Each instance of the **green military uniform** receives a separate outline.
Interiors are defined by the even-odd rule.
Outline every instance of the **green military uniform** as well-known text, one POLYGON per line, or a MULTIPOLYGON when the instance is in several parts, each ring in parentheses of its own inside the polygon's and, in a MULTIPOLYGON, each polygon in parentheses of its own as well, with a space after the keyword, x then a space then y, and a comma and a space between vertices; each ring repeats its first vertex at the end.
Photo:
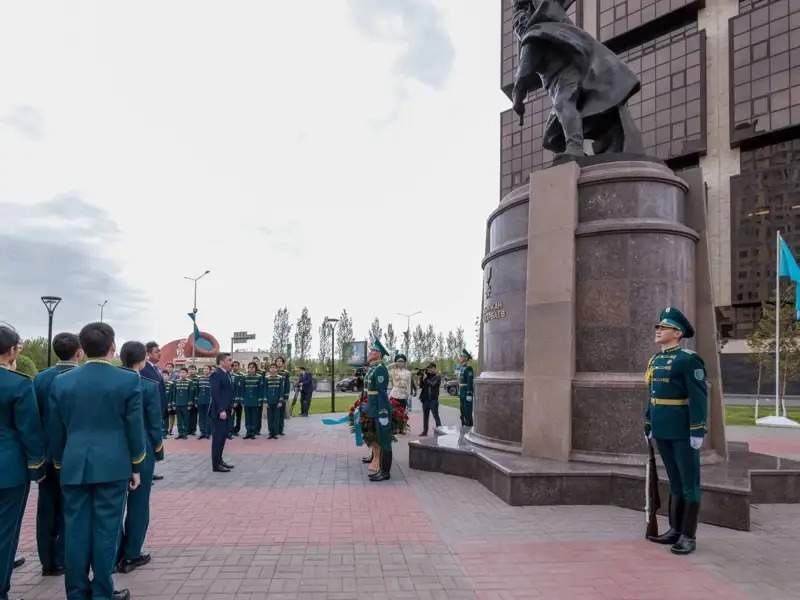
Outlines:
MULTIPOLYGON (((234 399, 232 415, 228 418, 229 424, 229 438, 232 438, 234 433, 237 435, 241 432, 241 425, 243 412, 244 379, 246 374, 239 372, 232 372, 231 376, 234 390, 234 399)), ((260 433, 260 427, 258 432, 260 433)))
POLYGON ((189 409, 193 402, 192 396, 194 389, 193 383, 189 378, 175 381, 174 392, 174 402, 177 414, 178 439, 186 439, 189 431, 189 409))
POLYGON ((45 440, 42 430, 33 383, 28 376, 0 366, 0 599, 7 600, 16 550, 18 545, 22 521, 31 481, 40 479, 45 474, 45 440))
POLYGON ((167 406, 167 415, 164 427, 164 435, 172 435, 172 431, 177 412, 177 409, 175 403, 175 381, 171 380, 165 383, 165 391, 167 406))
POLYGON ((246 433, 245 439, 254 439, 256 436, 258 423, 259 407, 263 402, 265 391, 263 376, 257 374, 244 376, 241 383, 243 391, 242 402, 244 406, 246 433))
MULTIPOLYGON (((645 433, 655 440, 669 478, 670 486, 670 532, 650 540, 660 543, 674 543, 673 552, 682 554, 694 551, 694 540, 701 497, 699 448, 706 432, 707 398, 706 372, 703 360, 695 353, 676 345, 652 356, 648 364, 646 378, 649 388, 649 400, 645 413, 645 433)), ((676 308, 670 307, 662 311, 659 326, 679 330, 686 339, 694 336, 694 330, 684 315, 676 308)))
MULTIPOLYGON (((473 409, 474 387, 474 371, 471 365, 465 363, 462 368, 459 375, 459 389, 460 413, 461 425, 470 427, 473 427, 473 409)), ((467 361, 471 360, 473 356, 465 349, 460 353, 467 361)))
POLYGON ((191 388, 190 397, 191 399, 188 412, 188 418, 187 435, 195 435, 197 432, 198 420, 197 397, 199 393, 199 377, 195 375, 189 378, 191 382, 191 388))
MULTIPOLYGON (((39 484, 38 494, 36 526, 37 536, 37 549, 43 573, 54 573, 64 568, 64 534, 63 511, 59 475, 48 454, 46 465, 46 479, 39 484)), ((41 372, 34 378, 34 384, 40 417, 43 430, 47 427, 51 388, 56 377, 78 366, 75 362, 59 361, 56 365, 41 372)))
POLYGON ((147 455, 143 424, 142 389, 139 375, 115 367, 105 360, 91 359, 82 366, 57 377, 52 386, 48 432, 53 462, 60 473, 64 506, 65 534, 65 584, 67 600, 108 599, 114 596, 112 573, 116 559, 128 484, 132 473, 139 471, 147 455), (89 581, 90 569, 93 573, 93 581, 89 581))
POLYGON ((288 408, 288 403, 290 391, 290 375, 289 370, 283 369, 278 371, 278 373, 281 377, 283 381, 283 396, 282 394, 283 409, 280 413, 279 418, 278 435, 284 435, 285 421, 288 408))
MULTIPOLYGON (((389 371, 381 359, 370 364, 365 380, 365 384, 368 402, 367 407, 367 416, 373 420, 377 438, 377 442, 380 447, 380 471, 370 478, 371 480, 382 481, 390 478, 390 474, 392 463, 392 447, 393 435, 392 408, 388 393, 389 377, 389 371)), ((382 357, 388 355, 388 352, 379 340, 375 340, 369 350, 379 351, 382 357)))
POLYGON ((126 561, 133 561, 142 557, 142 550, 149 524, 150 512, 150 497, 155 466, 155 462, 163 460, 164 454, 160 423, 161 404, 158 384, 145 378, 141 378, 144 427, 147 454, 141 465, 140 472, 141 482, 139 487, 128 494, 126 515, 120 547, 121 571, 126 572, 126 561))
POLYGON ((195 399, 197 406, 197 411, 199 426, 200 439, 209 439, 211 435, 211 428, 208 415, 208 411, 211 400, 211 387, 209 377, 202 376, 197 378, 197 383, 195 399))
POLYGON ((268 376, 268 372, 258 370, 258 374, 261 376, 264 381, 264 394, 258 408, 257 414, 256 431, 256 435, 260 436, 262 432, 264 407, 266 403, 266 377, 268 376))
POLYGON ((269 438, 273 439, 278 437, 280 422, 280 413, 282 412, 284 381, 283 377, 278 374, 265 376, 265 397, 267 408, 267 415, 269 438))

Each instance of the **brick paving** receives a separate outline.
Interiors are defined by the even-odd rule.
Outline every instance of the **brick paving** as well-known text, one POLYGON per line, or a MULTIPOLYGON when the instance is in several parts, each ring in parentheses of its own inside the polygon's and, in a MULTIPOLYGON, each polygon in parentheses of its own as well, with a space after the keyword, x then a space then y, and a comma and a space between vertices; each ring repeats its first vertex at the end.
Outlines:
MULTIPOLYGON (((151 527, 146 546, 154 561, 129 575, 115 575, 117 587, 128 587, 136 600, 249 600, 472 599, 479 600, 564 599, 698 600, 718 597, 733 600, 756 598, 760 600, 800 598, 800 579, 795 575, 800 545, 800 505, 765 505, 753 507, 753 531, 741 532, 700 525, 698 552, 688 558, 672 556, 667 549, 643 541, 643 513, 604 506, 540 507, 509 507, 473 480, 408 469, 406 439, 395 445, 395 465, 391 482, 369 483, 361 459, 364 449, 355 448, 345 426, 325 427, 318 417, 290 419, 285 439, 228 442, 226 458, 237 466, 231 474, 211 473, 208 441, 167 441, 167 460, 158 467, 165 478, 154 486, 151 527)), ((33 489, 25 519, 20 551, 29 561, 13 575, 11 597, 48 600, 63 598, 63 578, 41 579, 34 541, 35 493, 33 489)), ((754 448, 792 457, 800 453, 800 432, 771 433, 759 428, 731 428, 731 438, 752 440, 754 448)), ((445 423, 457 422, 457 411, 444 408, 445 423)), ((412 428, 419 432, 420 413, 413 412, 412 428)))

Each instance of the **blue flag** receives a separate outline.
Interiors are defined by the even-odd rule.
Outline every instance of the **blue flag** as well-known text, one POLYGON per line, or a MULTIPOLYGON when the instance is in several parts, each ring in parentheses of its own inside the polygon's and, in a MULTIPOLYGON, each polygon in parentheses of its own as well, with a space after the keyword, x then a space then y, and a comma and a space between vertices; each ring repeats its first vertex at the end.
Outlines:
POLYGON ((193 338, 195 343, 199 342, 202 339, 200 331, 196 323, 196 315, 193 313, 188 313, 189 318, 193 321, 193 338))
POLYGON ((788 246, 783 238, 779 236, 779 276, 785 276, 790 278, 796 285, 796 298, 795 302, 796 316, 796 320, 800 320, 800 268, 791 250, 788 246))

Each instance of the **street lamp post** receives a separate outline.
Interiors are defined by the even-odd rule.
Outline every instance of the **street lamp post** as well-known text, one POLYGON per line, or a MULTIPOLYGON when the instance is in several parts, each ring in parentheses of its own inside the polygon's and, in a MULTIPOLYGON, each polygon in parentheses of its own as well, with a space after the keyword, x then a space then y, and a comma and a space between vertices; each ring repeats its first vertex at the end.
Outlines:
POLYGON ((101 324, 103 322, 103 318, 104 308, 107 305, 108 301, 107 299, 101 304, 96 305, 100 308, 100 320, 101 324))
POLYGON ((331 407, 331 411, 332 413, 336 412, 335 405, 335 331, 335 327, 339 319, 328 318, 326 315, 324 322, 325 325, 329 325, 331 329, 331 407))
POLYGON ((51 365, 52 343, 52 335, 53 315, 56 308, 62 299, 60 297, 52 296, 44 296, 40 298, 47 310, 48 314, 48 342, 47 363, 48 369, 51 365))
MULTIPOLYGON (((196 277, 192 277, 186 276, 183 278, 194 282, 193 316, 194 314, 196 318, 196 315, 198 311, 197 306, 197 282, 204 277, 210 273, 210 270, 205 270, 205 272, 200 275, 196 277)), ((192 365, 194 365, 196 361, 195 359, 196 355, 196 340, 193 339, 192 348, 192 365)))
POLYGON ((422 314, 422 311, 417 311, 410 314, 400 313, 396 313, 400 316, 407 317, 406 342, 405 353, 408 358, 410 348, 411 333, 410 330, 410 321, 412 317, 422 314))

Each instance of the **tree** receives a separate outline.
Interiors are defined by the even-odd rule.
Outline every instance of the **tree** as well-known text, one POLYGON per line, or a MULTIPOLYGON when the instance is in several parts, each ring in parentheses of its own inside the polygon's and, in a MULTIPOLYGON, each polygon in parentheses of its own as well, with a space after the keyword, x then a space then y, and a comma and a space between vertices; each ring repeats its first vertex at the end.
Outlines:
POLYGON ((336 327, 336 340, 337 354, 340 360, 344 355, 344 345, 354 340, 352 319, 351 318, 345 309, 343 309, 336 327))
POLYGON ((476 347, 479 351, 481 344, 481 318, 479 314, 475 319, 474 326, 474 332, 476 343, 476 347))
MULTIPOLYGON (((47 351, 48 341, 45 337, 40 337, 23 341, 23 350, 21 355, 30 358, 37 370, 42 370, 47 368, 47 351)), ((54 364, 57 360, 54 353, 51 353, 51 363, 54 364)))
POLYGON ((290 342, 292 326, 289 320, 289 315, 288 308, 284 307, 276 312, 274 319, 272 344, 270 350, 273 357, 284 354, 290 342))
POLYGON ((419 323, 414 330, 412 336, 412 351, 415 361, 421 361, 425 354, 425 333, 419 323))
POLYGON ((445 339, 442 333, 439 333, 437 337, 436 353, 436 359, 440 360, 444 359, 448 357, 447 351, 447 347, 445 339))
POLYGON ((383 336, 383 331, 380 325, 379 317, 375 317, 369 329, 368 342, 376 340, 382 340, 383 336))
POLYGON ((330 359, 331 343, 331 327, 323 322, 319 328, 319 351, 318 355, 319 361, 324 368, 326 364, 330 359))
POLYGON ((396 346, 397 342, 396 335, 394 331, 393 324, 389 323, 386 330, 385 345, 393 357, 396 352, 397 348, 396 346))
POLYGON ((448 331, 447 340, 446 339, 447 358, 455 359, 459 351, 457 345, 456 338, 452 331, 448 331))
MULTIPOLYGON (((22 354, 17 357, 16 370, 21 373, 28 375, 29 377, 33 377, 37 375, 38 370, 33 360, 29 357, 22 354)), ((45 366, 46 369, 46 363, 45 366)))
POLYGON ((424 359, 430 359, 434 358, 437 342, 437 337, 433 325, 429 325, 425 331, 424 340, 424 359))
POLYGON ((299 361, 304 362, 310 354, 311 344, 313 340, 312 328, 312 324, 307 307, 303 307, 301 315, 296 322, 296 331, 294 339, 295 343, 295 353, 299 361))
POLYGON ((464 331, 463 327, 459 326, 456 331, 455 336, 455 351, 456 357, 461 351, 461 350, 465 348, 464 331))

